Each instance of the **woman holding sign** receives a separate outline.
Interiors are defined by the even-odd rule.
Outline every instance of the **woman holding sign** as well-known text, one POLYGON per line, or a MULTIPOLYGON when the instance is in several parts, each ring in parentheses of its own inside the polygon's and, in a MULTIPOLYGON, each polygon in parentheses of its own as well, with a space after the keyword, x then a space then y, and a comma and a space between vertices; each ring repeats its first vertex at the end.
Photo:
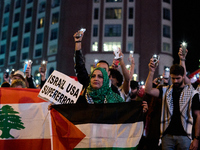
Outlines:
POLYGON ((89 85, 85 91, 80 96, 77 101, 77 103, 87 103, 91 104, 98 103, 115 103, 124 102, 124 101, 118 94, 114 93, 110 87, 109 86, 109 78, 107 73, 105 69, 98 67, 100 68, 95 68, 93 72, 91 73, 90 77, 90 81, 89 85))

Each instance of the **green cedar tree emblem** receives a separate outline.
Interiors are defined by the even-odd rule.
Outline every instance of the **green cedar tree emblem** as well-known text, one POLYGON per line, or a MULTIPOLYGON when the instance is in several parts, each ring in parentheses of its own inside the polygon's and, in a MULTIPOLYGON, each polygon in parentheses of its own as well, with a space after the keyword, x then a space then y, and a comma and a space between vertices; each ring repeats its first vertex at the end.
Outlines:
POLYGON ((2 131, 2 135, 1 133, 0 138, 6 138, 4 139, 10 138, 14 138, 11 134, 10 136, 10 131, 11 129, 20 130, 26 128, 22 125, 24 124, 20 119, 21 117, 15 114, 19 114, 19 112, 15 111, 14 110, 11 106, 7 105, 3 106, 0 110, 0 130, 2 131))

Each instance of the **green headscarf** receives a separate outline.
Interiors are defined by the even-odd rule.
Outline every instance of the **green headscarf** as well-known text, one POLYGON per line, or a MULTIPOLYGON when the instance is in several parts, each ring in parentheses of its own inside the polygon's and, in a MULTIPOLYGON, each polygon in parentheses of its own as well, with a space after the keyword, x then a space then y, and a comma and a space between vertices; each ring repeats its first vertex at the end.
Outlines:
POLYGON ((107 104, 108 103, 115 103, 124 102, 124 101, 121 96, 117 94, 112 91, 111 87, 109 87, 109 78, 107 73, 105 69, 100 67, 94 69, 90 76, 90 82, 88 87, 87 88, 87 92, 92 99, 94 103, 104 103, 106 97, 107 104), (101 88, 97 89, 92 88, 91 83, 91 78, 95 70, 100 70, 102 72, 103 76, 103 84, 101 88))

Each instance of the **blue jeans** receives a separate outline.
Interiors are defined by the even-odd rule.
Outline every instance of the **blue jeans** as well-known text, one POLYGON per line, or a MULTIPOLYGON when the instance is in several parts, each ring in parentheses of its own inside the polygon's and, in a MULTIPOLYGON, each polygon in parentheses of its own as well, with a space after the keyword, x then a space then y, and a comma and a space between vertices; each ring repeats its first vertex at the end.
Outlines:
POLYGON ((178 136, 166 134, 163 138, 162 136, 162 150, 189 150, 190 144, 191 144, 191 140, 186 136, 178 136))

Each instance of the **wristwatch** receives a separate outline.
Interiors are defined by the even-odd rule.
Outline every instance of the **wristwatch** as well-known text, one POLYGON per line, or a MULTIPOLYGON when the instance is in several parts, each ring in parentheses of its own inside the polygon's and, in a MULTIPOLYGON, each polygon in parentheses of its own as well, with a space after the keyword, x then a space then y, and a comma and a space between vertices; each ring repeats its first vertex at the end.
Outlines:
POLYGON ((195 139, 200 140, 200 136, 194 136, 195 139))

